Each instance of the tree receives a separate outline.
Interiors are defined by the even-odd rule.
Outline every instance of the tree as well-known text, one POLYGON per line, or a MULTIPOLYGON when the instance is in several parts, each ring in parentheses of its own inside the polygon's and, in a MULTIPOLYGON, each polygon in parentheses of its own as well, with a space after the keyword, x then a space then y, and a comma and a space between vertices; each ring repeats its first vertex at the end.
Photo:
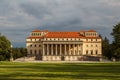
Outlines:
POLYGON ((120 23, 116 24, 118 25, 113 26, 113 30, 111 31, 114 31, 110 34, 113 36, 114 41, 112 42, 117 46, 115 47, 120 47, 120 23))
POLYGON ((111 54, 110 46, 109 41, 106 36, 102 41, 102 51, 103 55, 105 58, 109 58, 110 59, 112 55, 111 54))
POLYGON ((117 59, 120 59, 120 48, 117 48, 115 51, 113 56, 117 59))
POLYGON ((116 24, 118 25, 113 26, 113 29, 111 35, 112 35, 114 40, 112 44, 112 51, 113 49, 112 55, 113 57, 120 60, 120 23, 116 24))
POLYGON ((9 60, 10 58, 10 54, 11 46, 10 48, 11 43, 10 42, 5 36, 1 35, 1 32, 0 35, 0 61, 3 60, 1 61, 5 60, 9 60))
POLYGON ((20 47, 22 48, 16 48, 18 47, 12 49, 12 51, 14 60, 15 59, 22 57, 27 56, 27 49, 25 48, 20 47))

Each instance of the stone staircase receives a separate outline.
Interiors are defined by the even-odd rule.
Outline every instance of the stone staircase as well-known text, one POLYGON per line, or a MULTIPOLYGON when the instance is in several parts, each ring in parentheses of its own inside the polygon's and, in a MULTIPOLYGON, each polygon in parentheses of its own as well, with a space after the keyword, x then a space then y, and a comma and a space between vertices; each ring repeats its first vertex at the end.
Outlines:
POLYGON ((20 57, 22 58, 18 58, 15 60, 13 61, 17 62, 30 61, 35 61, 35 57, 20 57))

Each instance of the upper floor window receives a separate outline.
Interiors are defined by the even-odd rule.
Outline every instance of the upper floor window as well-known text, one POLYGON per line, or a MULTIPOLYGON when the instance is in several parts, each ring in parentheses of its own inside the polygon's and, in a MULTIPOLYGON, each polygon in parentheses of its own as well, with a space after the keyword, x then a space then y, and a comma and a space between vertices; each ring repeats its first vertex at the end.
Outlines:
POLYGON ((88 45, 85 46, 88 47, 88 45))
POLYGON ((96 40, 97 42, 97 39, 96 40))
POLYGON ((93 41, 93 39, 90 40, 93 41))
POLYGON ((90 46, 93 47, 93 45, 90 46))
POLYGON ((88 39, 85 40, 88 41, 88 39))
POLYGON ((98 46, 97 44, 96 47, 98 46))

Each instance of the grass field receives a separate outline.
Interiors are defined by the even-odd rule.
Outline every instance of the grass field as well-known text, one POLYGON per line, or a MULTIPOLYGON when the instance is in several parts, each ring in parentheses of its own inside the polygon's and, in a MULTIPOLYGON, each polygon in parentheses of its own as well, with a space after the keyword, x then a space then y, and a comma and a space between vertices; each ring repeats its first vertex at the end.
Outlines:
POLYGON ((8 80, 12 79, 13 80, 13 79, 26 80, 38 80, 36 79, 41 80, 91 80, 89 79, 94 80, 120 80, 120 63, 37 63, 21 62, 23 63, 17 62, 0 62, 0 80, 8 80))

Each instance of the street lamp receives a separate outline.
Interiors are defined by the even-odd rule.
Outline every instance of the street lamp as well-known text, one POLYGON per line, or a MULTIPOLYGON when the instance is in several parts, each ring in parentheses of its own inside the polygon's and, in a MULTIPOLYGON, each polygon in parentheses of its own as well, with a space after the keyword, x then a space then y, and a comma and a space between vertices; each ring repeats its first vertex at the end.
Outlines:
POLYGON ((10 48, 11 46, 10 53, 10 61, 13 61, 12 49, 13 46, 11 44, 10 48))

